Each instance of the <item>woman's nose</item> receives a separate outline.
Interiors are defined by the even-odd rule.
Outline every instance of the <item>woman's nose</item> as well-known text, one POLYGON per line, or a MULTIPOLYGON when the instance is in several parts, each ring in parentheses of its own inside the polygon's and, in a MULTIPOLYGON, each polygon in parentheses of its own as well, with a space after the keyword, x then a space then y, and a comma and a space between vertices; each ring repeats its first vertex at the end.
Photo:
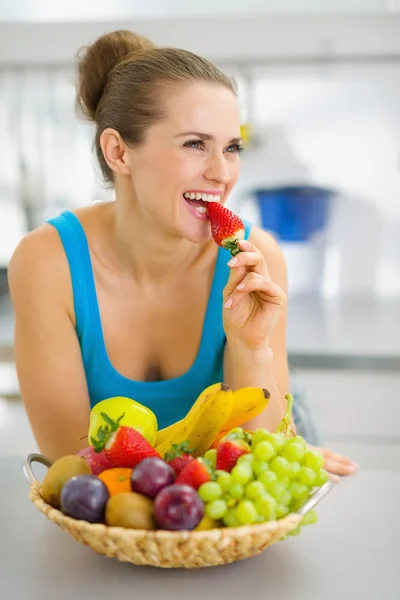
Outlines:
POLYGON ((207 165, 204 175, 207 179, 211 179, 218 182, 227 185, 230 181, 232 176, 225 158, 223 155, 213 155, 208 158, 207 165))

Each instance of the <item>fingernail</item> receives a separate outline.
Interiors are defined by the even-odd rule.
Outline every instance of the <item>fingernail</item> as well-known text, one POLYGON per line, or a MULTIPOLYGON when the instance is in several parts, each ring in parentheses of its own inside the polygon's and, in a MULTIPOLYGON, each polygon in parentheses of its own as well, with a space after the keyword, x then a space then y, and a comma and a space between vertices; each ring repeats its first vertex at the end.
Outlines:
POLYGON ((353 462, 352 461, 351 466, 352 468, 356 470, 359 470, 360 466, 357 463, 353 462))
POLYGON ((353 466, 349 466, 347 469, 348 473, 353 474, 354 474, 358 471, 358 467, 353 466))
POLYGON ((233 302, 232 298, 230 298, 225 302, 224 306, 225 308, 229 308, 231 307, 233 302))
POLYGON ((237 264, 238 261, 237 258, 232 258, 232 259, 228 261, 227 265, 231 267, 237 264))
POLYGON ((240 247, 244 246, 245 248, 246 244, 246 240, 240 240, 239 239, 238 244, 240 247))
POLYGON ((238 285, 237 288, 239 290, 240 290, 244 289, 245 285, 246 284, 242 283, 238 285))

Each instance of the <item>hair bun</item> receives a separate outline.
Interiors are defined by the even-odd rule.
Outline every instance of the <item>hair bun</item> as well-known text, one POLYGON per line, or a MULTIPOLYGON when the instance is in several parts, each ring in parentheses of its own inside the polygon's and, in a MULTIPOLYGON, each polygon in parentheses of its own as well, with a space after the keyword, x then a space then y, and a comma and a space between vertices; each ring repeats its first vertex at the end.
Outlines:
POLYGON ((81 49, 78 54, 77 107, 84 116, 90 120, 95 120, 96 111, 110 72, 124 57, 139 50, 156 47, 151 41, 144 37, 127 30, 118 30, 102 36, 92 44, 81 49))

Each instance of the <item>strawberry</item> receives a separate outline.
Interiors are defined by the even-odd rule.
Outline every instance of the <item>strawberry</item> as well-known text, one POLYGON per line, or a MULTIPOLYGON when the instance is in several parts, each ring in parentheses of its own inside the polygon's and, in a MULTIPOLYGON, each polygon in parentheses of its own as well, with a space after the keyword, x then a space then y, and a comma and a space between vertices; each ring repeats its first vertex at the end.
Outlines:
POLYGON ((197 490, 202 484, 211 480, 211 476, 209 471, 205 465, 201 460, 197 459, 192 459, 194 460, 188 462, 188 463, 179 474, 175 480, 175 484, 186 484, 197 490))
POLYGON ((215 242, 220 246, 230 251, 231 255, 234 256, 240 252, 238 242, 240 239, 244 239, 245 228, 242 220, 228 209, 217 202, 207 203, 208 214, 211 224, 212 235, 215 242))
POLYGON ((188 440, 179 444, 173 444, 170 451, 165 454, 164 460, 170 464, 175 471, 177 475, 181 472, 186 465, 194 459, 193 455, 192 457, 193 450, 189 448, 188 440))
POLYGON ((78 452, 78 455, 86 459, 90 467, 93 474, 97 475, 101 473, 106 470, 113 468, 114 466, 107 458, 105 454, 104 450, 100 452, 96 452, 92 446, 90 446, 78 452))
POLYGON ((104 450, 105 457, 116 467, 124 467, 133 468, 144 459, 150 457, 155 457, 162 458, 159 454, 147 440, 147 439, 136 430, 127 426, 121 426, 119 422, 122 417, 114 421, 104 414, 103 417, 107 424, 100 427, 97 432, 97 438, 91 438, 91 442, 96 452, 101 452, 104 450))
POLYGON ((233 433, 227 435, 223 438, 222 438, 217 447, 216 469, 230 472, 235 465, 238 459, 241 455, 250 453, 251 451, 250 445, 237 434, 233 433))

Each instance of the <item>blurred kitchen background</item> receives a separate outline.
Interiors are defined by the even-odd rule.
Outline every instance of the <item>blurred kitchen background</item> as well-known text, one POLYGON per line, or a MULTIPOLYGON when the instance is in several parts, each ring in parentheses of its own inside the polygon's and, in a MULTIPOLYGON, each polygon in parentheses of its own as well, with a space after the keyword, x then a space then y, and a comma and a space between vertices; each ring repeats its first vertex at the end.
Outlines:
POLYGON ((60 211, 112 197, 102 184, 91 148, 93 130, 74 116, 74 57, 78 49, 108 30, 128 27, 153 39, 157 44, 178 46, 205 55, 236 76, 240 86, 243 132, 246 142, 240 183, 232 196, 231 208, 276 235, 287 258, 289 281, 288 349, 295 390, 307 399, 323 444, 348 454, 367 468, 399 469, 400 369, 400 0, 232 0, 172 1, 72 1, 65 3, 14 0, 0 5, 0 453, 25 454, 36 449, 23 409, 13 359, 13 319, 5 275, 10 256, 23 235, 60 211))

